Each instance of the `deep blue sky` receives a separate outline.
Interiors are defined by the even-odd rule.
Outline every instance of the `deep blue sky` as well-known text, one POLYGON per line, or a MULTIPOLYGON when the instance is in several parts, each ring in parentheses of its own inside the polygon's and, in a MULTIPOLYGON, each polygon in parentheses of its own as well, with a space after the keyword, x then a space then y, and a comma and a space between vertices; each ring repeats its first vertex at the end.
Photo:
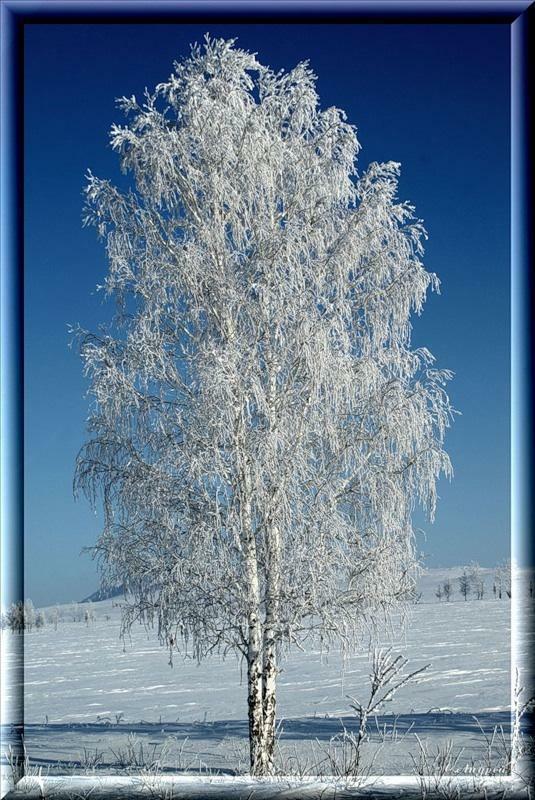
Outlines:
POLYGON ((430 566, 451 566, 474 560, 488 566, 509 555, 509 355, 510 351, 509 160, 509 25, 42 25, 25 26, 25 494, 26 594, 40 605, 80 598, 94 590, 98 582, 91 558, 79 555, 82 547, 94 543, 100 524, 84 500, 74 502, 71 489, 75 456, 83 441, 87 410, 86 385, 75 349, 68 349, 68 323, 94 328, 111 313, 95 290, 107 271, 104 250, 93 229, 81 229, 82 189, 87 168, 100 177, 119 179, 118 162, 108 145, 107 133, 112 122, 122 120, 113 100, 120 95, 140 94, 168 76, 174 60, 187 54, 190 42, 201 41, 206 30, 216 36, 237 37, 241 46, 258 53, 261 62, 279 70, 308 58, 317 75, 322 106, 339 105, 358 128, 361 143, 360 168, 375 160, 397 160, 403 165, 399 196, 414 203, 429 232, 425 263, 442 278, 442 294, 430 297, 423 315, 414 322, 414 344, 427 346, 437 358, 437 364, 457 373, 449 392, 459 415, 446 441, 456 471, 453 483, 441 482, 438 512, 434 526, 419 519, 428 536, 419 542, 430 566))

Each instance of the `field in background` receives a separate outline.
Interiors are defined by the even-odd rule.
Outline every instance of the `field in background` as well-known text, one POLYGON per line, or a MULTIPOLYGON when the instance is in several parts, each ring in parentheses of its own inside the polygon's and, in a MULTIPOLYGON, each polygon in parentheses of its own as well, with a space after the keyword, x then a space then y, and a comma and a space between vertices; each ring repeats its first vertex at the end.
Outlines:
MULTIPOLYGON (((25 634, 25 748, 32 764, 62 769, 134 769, 137 761, 158 761, 162 769, 247 771, 246 693, 240 664, 233 656, 224 660, 215 656, 198 665, 194 660, 175 655, 173 668, 168 665, 168 653, 158 643, 155 633, 137 625, 124 643, 119 640, 120 599, 93 603, 95 619, 90 623, 65 621, 25 634)), ((381 640, 408 658, 410 670, 430 665, 417 683, 404 687, 370 724, 369 753, 376 752, 375 772, 398 775, 411 771, 417 747, 416 733, 430 748, 453 746, 461 765, 483 754, 486 737, 499 725, 507 737, 510 729, 511 675, 510 663, 511 601, 495 599, 487 584, 484 600, 462 600, 455 581, 460 570, 430 570, 420 579, 420 595, 405 631, 395 630, 381 640), (456 587, 450 603, 436 599, 435 588, 448 576, 456 587)), ((330 740, 344 729, 357 730, 348 695, 367 700, 370 666, 367 645, 343 663, 340 653, 293 652, 285 659, 279 681, 280 749, 290 768, 293 762, 301 770, 318 763, 319 754, 327 752, 330 740)), ((19 637, 3 630, 5 669, 13 668, 17 657, 8 644, 19 637)))

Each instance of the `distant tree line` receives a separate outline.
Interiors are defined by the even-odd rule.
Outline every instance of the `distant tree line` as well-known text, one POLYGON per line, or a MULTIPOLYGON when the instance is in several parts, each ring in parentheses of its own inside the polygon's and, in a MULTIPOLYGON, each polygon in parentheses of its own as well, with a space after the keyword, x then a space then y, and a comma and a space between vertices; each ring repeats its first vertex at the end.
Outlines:
POLYGON ((14 632, 30 631, 35 628, 38 629, 43 627, 46 621, 44 614, 41 610, 35 608, 30 598, 26 600, 13 603, 9 606, 6 612, 0 616, 0 622, 2 629, 6 628, 14 632))
MULTIPOLYGON (((461 575, 457 577, 458 591, 465 601, 471 596, 478 600, 483 600, 486 591, 485 582, 482 570, 478 563, 473 562, 469 565, 464 567, 461 575)), ((492 587, 493 595, 496 599, 511 598, 511 562, 507 560, 502 562, 495 568, 492 587)), ((448 602, 453 596, 453 586, 449 577, 444 580, 439 583, 435 591, 435 595, 440 601, 444 600, 448 602)), ((530 596, 533 597, 533 582, 530 580, 529 589, 530 596)))
POLYGON ((91 602, 81 604, 76 602, 61 606, 57 605, 45 611, 35 608, 31 599, 10 604, 5 613, 0 614, 0 629, 7 629, 13 632, 30 632, 34 629, 41 629, 47 624, 53 625, 56 631, 59 622, 69 621, 76 622, 85 622, 87 626, 95 620, 95 613, 91 602))

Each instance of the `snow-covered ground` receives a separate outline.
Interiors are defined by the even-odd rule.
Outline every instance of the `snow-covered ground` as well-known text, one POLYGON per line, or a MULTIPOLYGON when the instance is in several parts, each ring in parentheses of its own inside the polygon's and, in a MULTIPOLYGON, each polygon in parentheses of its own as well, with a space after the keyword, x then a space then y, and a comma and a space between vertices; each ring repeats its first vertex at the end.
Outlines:
MULTIPOLYGON (((160 647, 155 634, 138 625, 124 644, 119 638, 120 610, 115 599, 94 603, 95 623, 65 622, 26 634, 24 661, 24 709, 26 749, 30 760, 45 767, 61 761, 65 768, 96 766, 102 769, 124 765, 135 753, 147 762, 158 756, 166 768, 214 768, 231 771, 247 768, 246 694, 237 659, 214 657, 201 663, 175 655, 173 668, 168 665, 168 653, 160 647)), ((458 753, 464 747, 463 763, 482 752, 486 741, 472 714, 488 734, 499 724, 507 734, 510 728, 511 682, 511 603, 508 599, 496 600, 488 590, 483 600, 462 601, 457 591, 453 602, 438 602, 433 591, 448 573, 453 580, 460 570, 432 570, 421 578, 421 600, 413 606, 410 624, 404 632, 396 631, 392 643, 385 634, 383 641, 408 658, 410 670, 430 665, 417 683, 406 686, 381 711, 381 717, 372 723, 370 748, 382 747, 374 769, 391 775, 412 771, 411 753, 417 752, 416 734, 433 748, 451 739, 458 753)), ((312 766, 343 725, 355 730, 348 694, 364 701, 368 694, 370 666, 367 643, 344 663, 336 651, 326 656, 315 650, 289 654, 279 678, 278 716, 281 721, 280 744, 290 769, 292 760, 312 766)), ((9 643, 18 637, 3 631, 4 670, 14 670, 18 658, 9 643)), ((526 654, 530 645, 525 637, 519 646, 526 654)))

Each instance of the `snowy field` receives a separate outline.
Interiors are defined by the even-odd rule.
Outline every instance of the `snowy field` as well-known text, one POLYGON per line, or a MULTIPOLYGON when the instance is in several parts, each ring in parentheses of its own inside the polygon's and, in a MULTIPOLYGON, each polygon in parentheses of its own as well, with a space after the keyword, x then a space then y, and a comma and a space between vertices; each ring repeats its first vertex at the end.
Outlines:
MULTIPOLYGON (((168 665, 168 653, 159 646, 155 634, 138 625, 124 644, 119 640, 120 610, 114 600, 94 603, 95 622, 61 622, 56 630, 50 624, 25 636, 24 674, 25 678, 24 710, 26 750, 32 764, 67 772, 78 769, 123 770, 158 761, 163 770, 216 770, 233 773, 247 770, 246 694, 237 659, 214 657, 200 664, 175 655, 173 668, 168 665)), ((510 730, 511 680, 510 653, 511 631, 511 601, 493 599, 491 591, 481 600, 440 602, 434 596, 434 588, 447 572, 432 570, 421 579, 421 600, 413 606, 411 620, 405 633, 383 641, 408 658, 410 671, 430 664, 418 682, 404 687, 371 723, 368 754, 377 753, 373 769, 380 774, 405 774, 413 770, 412 756, 418 753, 416 734, 432 751, 451 740, 462 765, 481 755, 486 743, 480 727, 489 735, 496 726, 502 726, 506 737, 510 730)), ((330 739, 343 729, 357 730, 348 695, 364 700, 368 697, 370 663, 365 643, 362 652, 351 657, 344 666, 337 652, 324 657, 317 651, 291 653, 285 660, 279 682, 280 757, 289 769, 309 773, 328 749, 330 739)), ((17 656, 11 643, 18 637, 3 631, 4 671, 16 670, 17 656)), ((518 647, 526 654, 530 644, 524 636, 518 647)))

